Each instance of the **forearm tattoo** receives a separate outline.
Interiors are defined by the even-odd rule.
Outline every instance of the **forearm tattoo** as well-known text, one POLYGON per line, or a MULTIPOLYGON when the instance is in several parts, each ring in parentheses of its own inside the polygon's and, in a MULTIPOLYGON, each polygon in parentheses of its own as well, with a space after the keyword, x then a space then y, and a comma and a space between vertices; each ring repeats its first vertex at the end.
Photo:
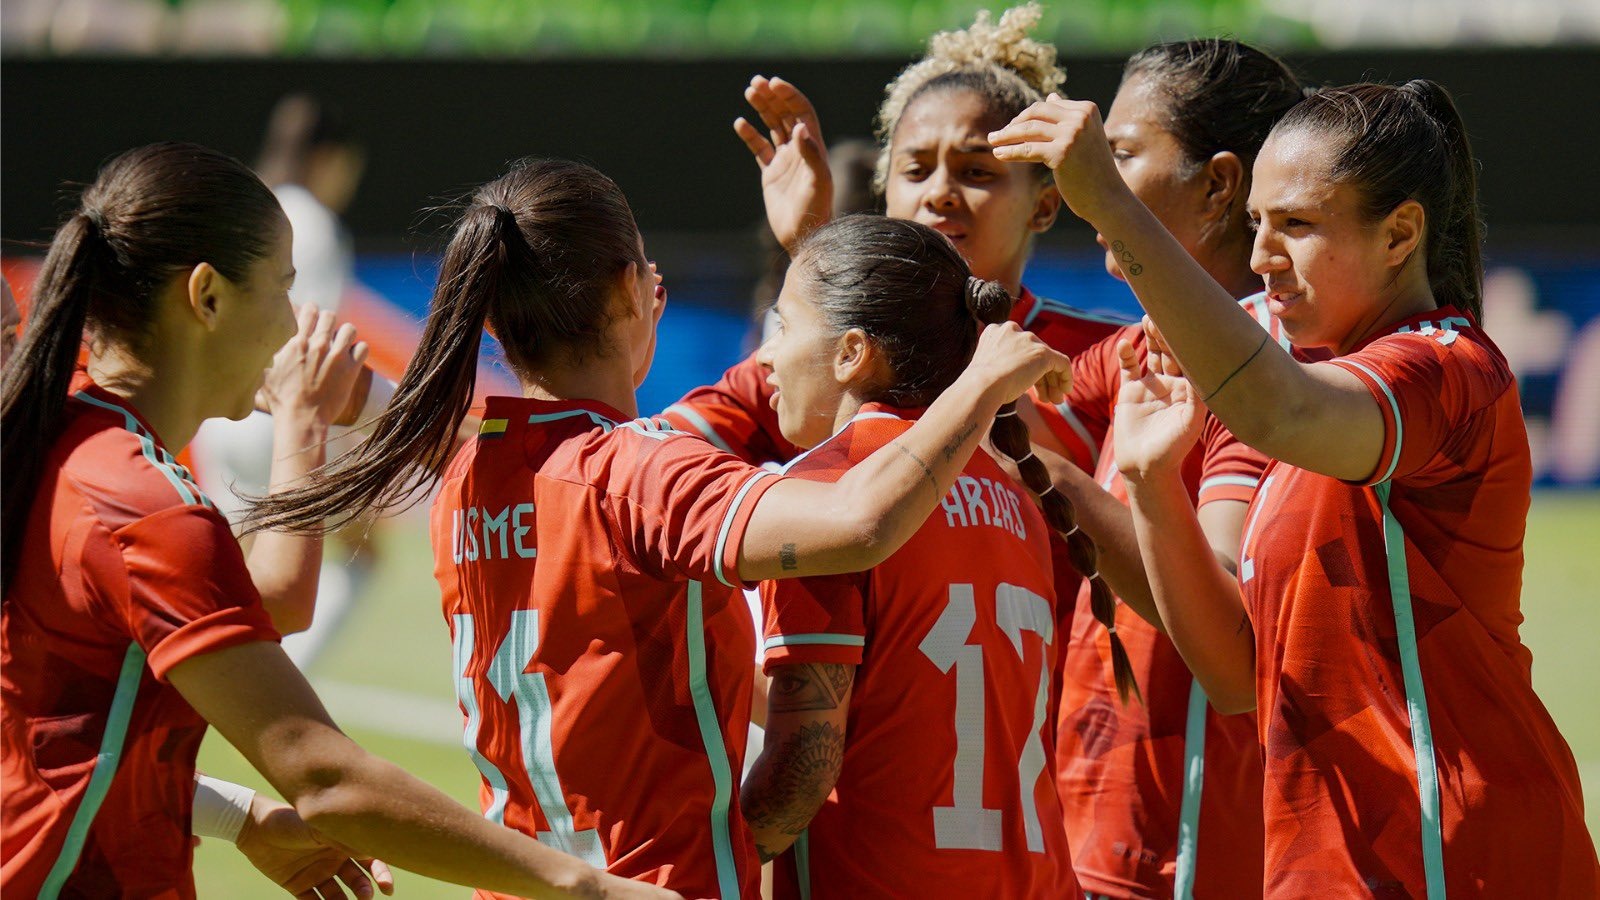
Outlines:
POLYGON ((914 462, 922 471, 930 484, 937 492, 938 488, 937 481, 930 467, 916 454, 898 441, 894 441, 891 445, 914 462))
MULTIPOLYGON (((743 814, 754 831, 775 831, 787 836, 797 836, 805 830, 832 790, 841 770, 845 738, 843 731, 831 722, 813 722, 803 726, 774 749, 767 752, 747 783, 743 799, 743 814)), ((758 842, 757 846, 762 862, 769 861, 781 853, 758 842)))
POLYGON ((779 556, 782 571, 793 571, 799 568, 797 553, 797 545, 794 543, 784 543, 781 547, 779 556))
POLYGON ((946 462, 954 461, 962 447, 978 427, 976 423, 969 423, 942 448, 943 456, 946 462))
POLYGON ((1115 254, 1120 269, 1128 276, 1135 277, 1142 274, 1143 270, 1142 264, 1137 262, 1131 250, 1124 241, 1119 240, 1112 242, 1111 249, 1115 254))

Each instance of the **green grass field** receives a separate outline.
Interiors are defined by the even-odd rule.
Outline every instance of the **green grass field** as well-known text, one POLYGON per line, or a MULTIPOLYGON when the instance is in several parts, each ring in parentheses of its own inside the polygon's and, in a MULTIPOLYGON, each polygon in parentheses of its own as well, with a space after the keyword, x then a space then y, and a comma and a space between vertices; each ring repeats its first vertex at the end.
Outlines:
MULTIPOLYGON (((438 605, 424 529, 419 523, 394 527, 384 542, 380 570, 341 636, 313 671, 333 715, 360 744, 403 766, 476 810, 477 773, 458 743, 460 719, 454 708, 449 638, 438 605)), ((1600 494, 1542 493, 1535 497, 1528 533, 1523 638, 1535 653, 1534 675, 1538 689, 1562 729, 1582 767, 1591 832, 1600 833, 1600 669, 1594 657, 1594 636, 1600 629, 1600 494)), ((232 847, 212 839, 197 851, 196 876, 200 897, 246 900, 287 896, 256 873, 232 847)), ((202 752, 201 768, 209 773, 255 786, 265 785, 238 754, 211 733, 202 752)), ((468 891, 397 872, 397 895, 410 898, 464 898, 468 891)))

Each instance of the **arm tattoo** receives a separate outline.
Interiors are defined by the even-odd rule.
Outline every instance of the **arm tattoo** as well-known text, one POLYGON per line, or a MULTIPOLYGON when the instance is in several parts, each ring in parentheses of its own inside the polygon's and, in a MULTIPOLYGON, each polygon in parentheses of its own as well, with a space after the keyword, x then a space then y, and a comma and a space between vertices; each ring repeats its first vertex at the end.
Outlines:
POLYGON ((966 441, 977 428, 977 423, 968 423, 963 430, 953 437, 942 449, 944 459, 948 462, 953 461, 966 441))
POLYGON ((1130 276, 1137 276, 1142 274, 1143 268, 1136 260, 1130 248, 1121 239, 1112 243, 1112 249, 1116 255, 1119 266, 1124 273, 1130 276))
POLYGON ((1213 390, 1203 398, 1201 402, 1208 402, 1220 393, 1233 379, 1257 358, 1264 348, 1270 338, 1270 334, 1263 334, 1261 340, 1251 355, 1241 363, 1213 390))
MULTIPOLYGON (((776 830, 785 835, 797 835, 805 830, 832 790, 841 771, 845 737, 843 731, 831 722, 815 722, 804 725, 780 744, 766 752, 745 786, 742 799, 744 817, 754 830, 776 830)), ((763 862, 769 861, 779 853, 757 844, 763 862)))
POLYGON ((891 445, 914 462, 923 472, 930 484, 937 491, 938 487, 936 478, 928 465, 918 456, 914 452, 907 448, 898 441, 891 442, 891 445))
POLYGON ((795 570, 799 567, 796 547, 796 543, 784 543, 781 547, 779 557, 782 571, 791 571, 795 570))
POLYGON ((854 669, 852 665, 824 663, 804 663, 779 666, 773 674, 768 696, 769 712, 776 713, 836 709, 844 702, 853 681, 854 669))

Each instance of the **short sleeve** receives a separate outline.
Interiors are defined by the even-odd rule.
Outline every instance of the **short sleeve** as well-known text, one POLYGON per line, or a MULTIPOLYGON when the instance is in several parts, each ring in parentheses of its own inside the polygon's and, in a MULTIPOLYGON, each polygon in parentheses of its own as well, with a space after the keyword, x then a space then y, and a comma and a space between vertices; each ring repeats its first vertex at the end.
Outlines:
POLYGON ((239 546, 224 518, 213 510, 197 506, 174 506, 133 522, 114 532, 128 577, 124 614, 133 638, 145 651, 156 679, 165 681, 168 671, 185 660, 243 644, 281 639, 260 601, 239 546))
POLYGON ((784 463, 798 455, 799 449, 782 437, 776 413, 770 402, 772 390, 766 379, 764 371, 752 355, 728 369, 716 384, 694 389, 660 415, 680 431, 700 436, 719 449, 754 465, 770 462, 784 463))
POLYGON ((760 588, 764 615, 762 650, 763 670, 769 673, 777 665, 805 663, 831 663, 857 665, 862 661, 866 642, 865 627, 865 589, 868 576, 864 573, 785 579, 763 582, 760 588))
POLYGON ((1383 417, 1384 439, 1378 463, 1371 475, 1359 483, 1368 485, 1409 478, 1428 466, 1451 441, 1462 439, 1474 415, 1500 398, 1513 382, 1502 358, 1488 352, 1481 343, 1456 331, 1430 328, 1425 332, 1407 332, 1386 336, 1353 353, 1327 362, 1353 373, 1369 390, 1383 417))
POLYGON ((646 571, 701 581, 717 581, 730 587, 742 584, 737 572, 737 562, 750 518, 763 494, 783 477, 748 464, 702 441, 678 432, 664 431, 642 419, 619 427, 605 439, 614 443, 604 468, 589 473, 611 498, 616 530, 615 538, 646 571))
POLYGON ((1249 503, 1253 497, 1263 473, 1270 461, 1266 456, 1239 441, 1215 416, 1208 414, 1201 436, 1202 457, 1200 480, 1197 491, 1196 508, 1224 499, 1249 503))
POLYGON ((1081 468, 1092 473, 1098 464, 1099 453, 1110 427, 1120 387, 1120 367, 1115 353, 1118 340, 1129 340, 1142 349, 1143 335, 1140 329, 1128 326, 1086 348, 1072 358, 1072 382, 1065 403, 1049 404, 1030 394, 1043 420, 1060 443, 1069 450, 1069 458, 1081 468))

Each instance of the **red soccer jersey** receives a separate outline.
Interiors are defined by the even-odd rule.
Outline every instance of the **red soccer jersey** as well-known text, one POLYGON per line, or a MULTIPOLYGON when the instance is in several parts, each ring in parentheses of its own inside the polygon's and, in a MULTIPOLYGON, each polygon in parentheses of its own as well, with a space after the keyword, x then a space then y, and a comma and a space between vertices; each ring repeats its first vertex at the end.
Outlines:
MULTIPOLYGON (((1053 743, 1046 721, 1054 630, 1054 590, 1046 523, 1031 499, 981 450, 968 464, 954 489, 913 538, 888 560, 866 573, 763 583, 766 668, 809 661, 856 664, 842 773, 833 793, 776 872, 777 896, 1063 898, 1078 895, 1048 763, 1053 743)), ((843 431, 791 465, 792 476, 829 482, 910 427, 903 414, 870 403, 843 431)))
MULTIPOLYGON (((681 430, 699 434, 720 448, 754 464, 787 462, 798 454, 799 450, 783 438, 771 400, 772 390, 766 379, 766 372, 752 355, 731 367, 717 384, 697 388, 662 413, 662 418, 681 430)), ((1074 356, 1127 324, 1125 320, 1089 313, 1049 299, 1039 298, 1024 287, 1014 306, 1010 318, 1060 352, 1074 356)), ((1088 472, 1093 470, 1092 454, 1104 432, 1102 428, 1098 433, 1090 432, 1068 444, 1073 450, 1073 460, 1088 472)))
MULTIPOLYGON (((1086 584, 1072 607, 1063 646, 1057 740, 1057 783, 1078 878, 1090 895, 1123 898, 1210 897, 1243 898, 1262 894, 1261 764, 1253 715, 1222 716, 1212 710, 1172 642, 1119 601, 1115 620, 1144 701, 1118 698, 1111 661, 1109 632, 1092 616, 1086 584)), ((1207 416, 1200 442, 1185 462, 1183 476, 1197 507, 1220 500, 1249 502, 1268 460, 1236 440, 1215 416, 1207 416)), ((1142 357, 1146 342, 1142 327, 1131 326, 1075 358, 1070 403, 1101 416, 1108 424, 1095 475, 1100 486, 1126 505, 1129 498, 1114 457, 1114 436, 1108 423, 1121 385, 1116 343, 1127 339, 1142 357)), ((1265 311, 1263 296, 1243 301, 1247 309, 1265 311)))
POLYGON ((65 408, 63 431, 50 450, 31 512, 18 566, 0 612, 0 704, 3 714, 0 778, 3 782, 3 882, 6 896, 194 897, 190 828, 195 758, 206 724, 165 680, 173 667, 188 659, 248 642, 279 639, 260 601, 230 527, 135 410, 79 373, 65 408))
POLYGON ((1385 442, 1377 469, 1365 483, 1349 483, 1277 462, 1268 470, 1247 519, 1239 578, 1256 639, 1258 717, 1265 764, 1266 892, 1271 897, 1338 896, 1463 896, 1592 898, 1600 894, 1595 852, 1584 823, 1580 785, 1572 755, 1531 685, 1531 655, 1519 640, 1522 545, 1530 496, 1531 458, 1514 379, 1504 357, 1468 316, 1448 306, 1412 318, 1326 365, 1339 365, 1365 382, 1385 419, 1385 442))
POLYGON ((450 464, 431 514, 435 568, 454 641, 458 696, 465 718, 465 745, 482 774, 485 815, 624 877, 663 884, 689 897, 754 897, 759 887, 759 860, 738 808, 738 783, 749 720, 753 627, 735 569, 745 528, 759 498, 779 478, 649 420, 632 421, 599 403, 489 398, 481 433, 450 464))

